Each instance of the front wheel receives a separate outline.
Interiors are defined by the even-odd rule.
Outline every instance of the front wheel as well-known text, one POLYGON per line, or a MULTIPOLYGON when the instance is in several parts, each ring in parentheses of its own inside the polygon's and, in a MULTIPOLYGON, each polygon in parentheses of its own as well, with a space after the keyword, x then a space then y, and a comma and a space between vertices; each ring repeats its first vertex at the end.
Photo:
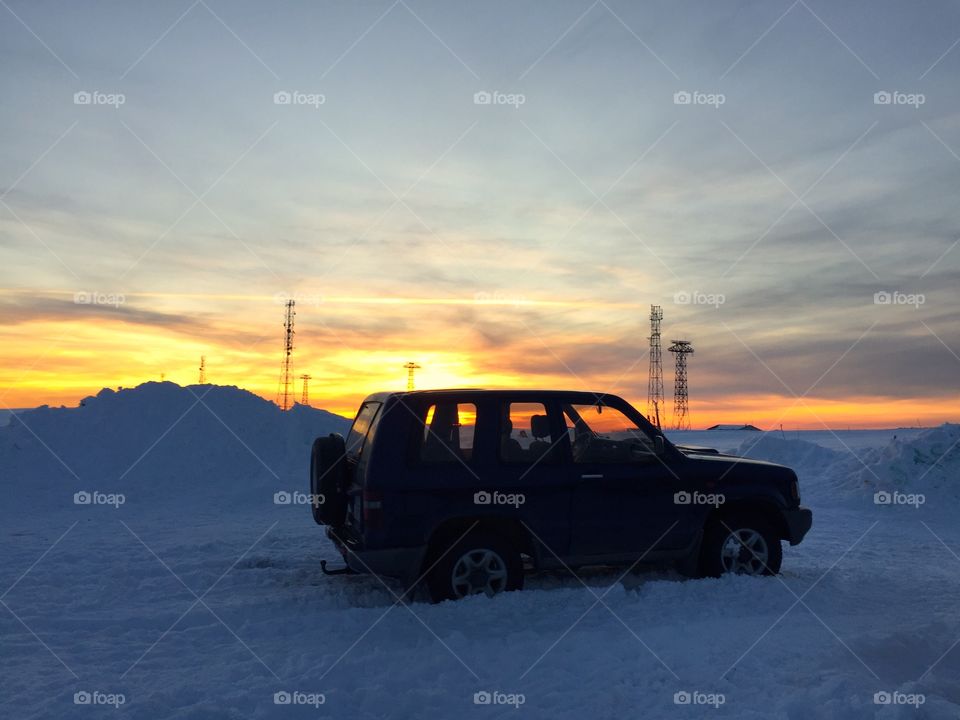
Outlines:
MULTIPOLYGON (((520 554, 508 541, 493 533, 477 532, 468 535, 442 556, 428 575, 427 584, 431 599, 434 603, 450 599, 458 599, 471 595, 484 594, 490 597, 501 592, 521 589, 523 584, 523 568, 520 554)), ((448 547, 437 547, 438 554, 442 554, 448 547)))
POLYGON ((782 564, 782 549, 780 539, 761 515, 734 516, 718 517, 710 523, 705 533, 701 558, 701 570, 705 576, 716 577, 728 573, 750 575, 773 575, 779 572, 782 564))

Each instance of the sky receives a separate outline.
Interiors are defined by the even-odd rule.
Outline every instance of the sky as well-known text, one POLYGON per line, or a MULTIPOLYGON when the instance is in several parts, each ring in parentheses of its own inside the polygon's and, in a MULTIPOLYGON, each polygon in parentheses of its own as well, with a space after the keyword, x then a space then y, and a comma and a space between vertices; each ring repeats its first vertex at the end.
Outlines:
MULTIPOLYGON (((541 3, 357 2, 3 2, 0 9, 0 401, 4 407, 73 404, 97 390, 159 379, 195 384, 202 355, 210 382, 239 386, 275 399, 282 356, 284 301, 296 300, 295 374, 310 373, 310 404, 350 415, 368 392, 406 387, 405 362, 418 361, 417 386, 544 387, 613 392, 646 409, 650 304, 663 306, 663 340, 690 339, 696 350, 689 363, 691 424, 736 423, 806 428, 887 427, 957 421, 960 396, 960 209, 956 200, 960 181, 960 6, 953 2, 629 2, 610 0, 541 3)), ((663 353, 667 404, 672 405, 673 355, 663 353)))

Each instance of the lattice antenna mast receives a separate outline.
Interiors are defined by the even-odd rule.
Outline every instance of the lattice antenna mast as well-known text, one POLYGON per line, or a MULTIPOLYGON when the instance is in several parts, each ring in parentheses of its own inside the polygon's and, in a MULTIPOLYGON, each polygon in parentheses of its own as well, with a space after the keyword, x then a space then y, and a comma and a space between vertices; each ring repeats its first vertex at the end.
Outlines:
POLYGON ((308 387, 309 381, 313 377, 309 374, 303 374, 299 376, 302 381, 302 389, 301 404, 305 406, 309 405, 309 396, 308 387))
POLYGON ((286 301, 285 321, 284 325, 285 329, 284 353, 278 390, 277 404, 285 411, 291 408, 293 401, 294 387, 292 354, 294 347, 293 338, 294 334, 295 300, 286 301))
POLYGON ((421 369, 420 365, 412 361, 410 361, 403 366, 407 371, 407 390, 410 391, 414 390, 414 374, 416 369, 421 369))
POLYGON ((674 340, 668 350, 675 354, 676 362, 674 393, 674 428, 680 430, 689 430, 691 426, 689 417, 687 371, 687 356, 695 351, 691 342, 684 340, 674 340))
POLYGON ((663 381, 661 337, 661 322, 663 318, 663 312, 660 305, 651 305, 650 321, 651 325, 649 357, 648 397, 647 418, 659 428, 661 428, 660 409, 663 405, 664 390, 663 381))
POLYGON ((202 385, 207 383, 206 377, 205 356, 201 356, 201 360, 199 368, 199 372, 198 383, 202 385))

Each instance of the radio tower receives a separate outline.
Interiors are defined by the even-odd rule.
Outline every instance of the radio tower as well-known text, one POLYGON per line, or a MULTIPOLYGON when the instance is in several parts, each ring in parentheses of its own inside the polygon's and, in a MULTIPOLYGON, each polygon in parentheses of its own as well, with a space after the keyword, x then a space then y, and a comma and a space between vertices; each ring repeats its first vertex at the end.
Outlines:
POLYGON ((206 383, 205 358, 205 356, 201 356, 201 362, 199 368, 199 373, 198 384, 202 385, 206 383))
POLYGON ((690 430, 690 424, 688 402, 687 367, 687 355, 692 354, 694 350, 690 341, 682 340, 674 340, 668 350, 676 355, 676 362, 674 400, 674 428, 678 430, 690 430))
POLYGON ((410 391, 414 390, 414 374, 416 369, 421 369, 421 365, 411 361, 402 366, 407 369, 407 390, 410 391))
POLYGON ((663 317, 662 307, 658 305, 651 305, 650 321, 651 325, 649 357, 648 397, 647 418, 659 429, 661 428, 660 409, 663 404, 663 397, 664 393, 663 380, 661 342, 661 321, 663 317))
POLYGON ((292 402, 292 396, 295 391, 294 388, 292 354, 294 347, 293 342, 294 330, 295 300, 288 300, 286 304, 285 321, 285 334, 284 355, 281 367, 281 375, 279 381, 277 403, 284 411, 290 409, 292 402))
POLYGON ((308 384, 312 376, 308 374, 303 374, 299 376, 302 381, 302 389, 301 404, 305 406, 309 405, 308 384))

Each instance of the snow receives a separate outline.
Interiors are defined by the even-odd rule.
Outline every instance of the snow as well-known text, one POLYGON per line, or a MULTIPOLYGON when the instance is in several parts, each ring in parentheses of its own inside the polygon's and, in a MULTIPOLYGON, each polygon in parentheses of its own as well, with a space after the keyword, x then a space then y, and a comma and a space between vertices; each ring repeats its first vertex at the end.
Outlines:
POLYGON ((556 573, 530 577, 524 592, 437 605, 396 603, 401 586, 366 576, 324 577, 319 560, 340 559, 303 504, 274 504, 276 491, 305 491, 309 444, 316 435, 345 430, 348 420, 304 406, 282 414, 274 405, 236 388, 149 383, 131 390, 102 392, 79 408, 26 410, 0 431, 2 575, 0 579, 0 716, 21 718, 141 717, 154 719, 261 718, 584 718, 946 718, 960 715, 960 623, 955 606, 960 584, 960 534, 956 517, 960 428, 827 433, 684 433, 679 441, 790 463, 799 473, 805 503, 815 510, 814 528, 803 545, 786 548, 780 577, 686 580, 671 572, 589 572, 581 580, 556 573), (925 495, 924 504, 875 504, 879 491, 925 495), (78 491, 125 497, 123 504, 73 504, 78 491), (75 693, 96 693, 96 703, 124 700, 117 709, 74 704, 75 693), (875 693, 897 693, 922 705, 875 704, 875 693), (501 704, 476 705, 475 694, 487 692, 501 704), (274 694, 287 692, 292 704, 276 704, 274 694))

